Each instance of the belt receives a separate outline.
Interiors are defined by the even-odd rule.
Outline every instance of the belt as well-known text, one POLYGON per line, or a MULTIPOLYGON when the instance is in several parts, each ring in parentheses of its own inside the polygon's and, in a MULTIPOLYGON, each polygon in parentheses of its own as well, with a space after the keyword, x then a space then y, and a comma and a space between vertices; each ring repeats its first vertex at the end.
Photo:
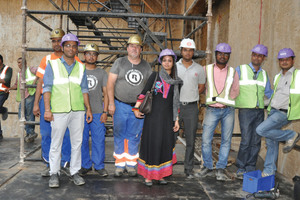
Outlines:
POLYGON ((195 102, 181 102, 182 105, 188 105, 193 104, 197 104, 197 101, 193 101, 195 102))
POLYGON ((229 106, 224 105, 226 106, 221 107, 217 107, 209 106, 209 105, 207 106, 212 108, 219 109, 224 109, 228 107, 229 106))
POLYGON ((136 103, 127 103, 122 101, 115 97, 116 100, 120 102, 131 106, 132 107, 134 107, 136 103))
POLYGON ((287 113, 289 111, 286 109, 277 109, 272 107, 272 109, 274 109, 287 113))

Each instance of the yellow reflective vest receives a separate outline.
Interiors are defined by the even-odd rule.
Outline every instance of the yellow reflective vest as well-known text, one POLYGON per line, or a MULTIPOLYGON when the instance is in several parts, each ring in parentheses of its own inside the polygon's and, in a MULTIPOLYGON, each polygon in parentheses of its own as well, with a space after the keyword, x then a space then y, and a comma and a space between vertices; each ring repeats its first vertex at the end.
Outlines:
POLYGON ((72 111, 85 111, 84 105, 84 101, 82 93, 80 83, 81 85, 83 75, 85 70, 85 66, 77 61, 73 69, 69 75, 65 67, 62 63, 60 59, 50 60, 49 61, 53 71, 53 84, 51 94, 51 111, 54 113, 66 113, 72 111))
POLYGON ((235 69, 231 67, 228 67, 228 70, 225 84, 224 88, 220 94, 219 95, 215 87, 214 80, 214 64, 211 64, 206 66, 207 85, 206 104, 208 105, 212 104, 219 103, 230 106, 234 106, 235 104, 235 100, 230 97, 230 91, 235 73, 235 69))
MULTIPOLYGON (((25 72, 26 84, 31 85, 32 85, 36 77, 33 73, 32 74, 30 70, 27 66, 27 68, 25 72)), ((21 101, 20 86, 19 88, 20 84, 20 77, 18 72, 17 79, 18 77, 17 90, 16 101, 19 102, 21 101)), ((31 95, 35 94, 36 89, 34 88, 28 88, 28 92, 30 96, 31 95)))

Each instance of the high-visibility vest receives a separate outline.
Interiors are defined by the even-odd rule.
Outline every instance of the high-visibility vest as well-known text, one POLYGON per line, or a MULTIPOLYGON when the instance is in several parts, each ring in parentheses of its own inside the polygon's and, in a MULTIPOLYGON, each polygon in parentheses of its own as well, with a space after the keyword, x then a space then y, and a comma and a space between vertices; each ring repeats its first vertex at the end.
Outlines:
MULTIPOLYGON (((290 91, 289 98, 289 105, 287 114, 288 120, 295 120, 300 119, 300 70, 296 69, 295 70, 292 75, 292 78, 289 93, 290 91)), ((277 87, 281 76, 281 74, 277 74, 274 79, 274 90, 273 94, 271 98, 271 101, 273 97, 276 92, 277 87)), ((271 102, 270 103, 268 107, 268 111, 272 110, 271 109, 271 102)))
POLYGON ((233 67, 228 67, 228 70, 225 84, 224 88, 220 94, 219 95, 214 84, 214 64, 211 64, 206 66, 207 84, 206 104, 208 105, 212 104, 219 103, 230 106, 234 106, 235 104, 235 100, 230 97, 230 90, 232 85, 235 72, 235 69, 231 68, 233 67))
MULTIPOLYGON (((4 79, 8 68, 10 68, 6 65, 5 65, 0 75, 0 78, 3 79, 4 79)), ((3 83, 0 83, 0 91, 2 91, 2 92, 6 90, 7 89, 9 88, 3 83)))
POLYGON ((83 76, 85 69, 84 65, 76 61, 75 65, 70 74, 69 75, 65 67, 62 63, 60 59, 52 60, 49 61, 51 65, 53 72, 54 77, 53 80, 53 84, 51 94, 51 109, 53 113, 66 113, 71 111, 85 111, 84 105, 84 101, 83 96, 80 85, 82 81, 83 76))
POLYGON ((264 107, 264 97, 265 89, 267 81, 267 75, 266 71, 262 69, 259 73, 256 80, 252 77, 254 77, 254 73, 250 66, 245 64, 240 66, 240 73, 241 71, 239 82, 240 90, 239 95, 235 100, 235 107, 240 108, 255 108, 257 105, 257 101, 259 104, 259 108, 263 109, 264 107))
MULTIPOLYGON (((32 85, 36 77, 32 72, 31 74, 30 68, 29 70, 28 66, 25 72, 25 78, 26 78, 25 80, 27 85, 32 85)), ((19 72, 17 76, 18 80, 18 85, 17 90, 16 101, 19 102, 21 101, 21 97, 19 85, 20 83, 20 81, 19 72)), ((35 93, 36 89, 34 88, 27 88, 29 95, 33 95, 35 93)))

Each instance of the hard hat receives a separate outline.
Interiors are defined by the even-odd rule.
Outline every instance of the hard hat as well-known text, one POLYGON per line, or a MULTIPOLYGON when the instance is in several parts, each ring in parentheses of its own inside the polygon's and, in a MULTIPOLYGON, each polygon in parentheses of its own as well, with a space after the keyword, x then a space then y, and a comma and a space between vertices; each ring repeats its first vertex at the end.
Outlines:
POLYGON ((184 38, 181 42, 179 48, 183 48, 181 47, 187 48, 191 48, 195 50, 196 49, 194 40, 193 40, 189 38, 184 38))
POLYGON ((174 62, 176 62, 177 57, 175 53, 174 54, 173 50, 169 49, 166 49, 162 50, 159 56, 158 60, 161 65, 162 59, 161 61, 162 57, 167 56, 173 56, 174 58, 174 62))
POLYGON ((278 59, 291 57, 295 57, 294 51, 292 49, 288 48, 285 48, 281 49, 278 53, 278 57, 277 57, 278 59))
POLYGON ((67 34, 62 37, 61 44, 59 45, 63 46, 63 43, 67 41, 73 41, 77 42, 78 46, 80 43, 80 42, 77 37, 73 34, 69 33, 70 34, 67 34))
POLYGON ((216 47, 215 51, 223 52, 224 53, 231 53, 231 48, 229 44, 225 43, 219 43, 216 47))
POLYGON ((129 44, 136 44, 142 46, 142 41, 140 36, 136 34, 137 35, 133 35, 129 38, 128 43, 129 44))
POLYGON ((50 37, 50 39, 55 38, 62 38, 65 34, 65 33, 62 29, 58 28, 57 28, 53 30, 52 31, 50 37))
POLYGON ((257 44, 259 45, 254 46, 252 50, 251 51, 258 54, 261 54, 267 57, 268 55, 268 48, 265 46, 261 44, 257 44))
POLYGON ((97 45, 93 43, 89 43, 88 45, 87 43, 84 49, 84 52, 91 51, 99 53, 99 49, 97 45))

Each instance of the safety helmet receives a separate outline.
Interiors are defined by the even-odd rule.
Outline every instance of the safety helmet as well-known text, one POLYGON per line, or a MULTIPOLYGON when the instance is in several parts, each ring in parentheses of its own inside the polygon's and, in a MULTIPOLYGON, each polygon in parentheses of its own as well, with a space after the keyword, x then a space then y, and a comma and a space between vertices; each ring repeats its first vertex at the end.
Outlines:
POLYGON ((295 57, 294 51, 290 48, 285 48, 281 49, 278 53, 278 57, 277 57, 278 59, 291 57, 295 57))
POLYGON ((62 29, 58 28, 57 28, 53 30, 52 31, 50 37, 50 39, 55 38, 62 38, 65 34, 65 33, 62 29))
POLYGON ((136 44, 142 46, 142 41, 140 36, 136 34, 137 35, 133 35, 129 38, 128 43, 129 44, 136 44))
POLYGON ((73 41, 77 42, 77 43, 79 47, 80 42, 76 36, 73 34, 69 33, 67 34, 62 37, 61 44, 59 45, 63 46, 63 43, 67 41, 73 41))
POLYGON ((189 38, 184 38, 181 42, 179 48, 184 48, 182 47, 187 48, 191 48, 195 50, 196 48, 194 40, 193 40, 189 38))
POLYGON ((223 52, 224 53, 231 53, 231 48, 229 44, 225 43, 219 43, 216 47, 215 51, 223 52))
POLYGON ((161 65, 162 59, 161 61, 162 57, 167 56, 173 56, 174 58, 174 62, 176 62, 177 57, 175 53, 174 54, 173 50, 169 49, 166 49, 162 50, 159 56, 158 60, 161 65))
POLYGON ((268 48, 265 46, 261 44, 257 44, 256 47, 255 45, 251 51, 258 54, 261 54, 267 57, 268 55, 268 48))
POLYGON ((86 44, 86 46, 84 48, 84 52, 91 51, 99 53, 99 49, 97 45, 93 43, 88 43, 90 44, 86 44))

